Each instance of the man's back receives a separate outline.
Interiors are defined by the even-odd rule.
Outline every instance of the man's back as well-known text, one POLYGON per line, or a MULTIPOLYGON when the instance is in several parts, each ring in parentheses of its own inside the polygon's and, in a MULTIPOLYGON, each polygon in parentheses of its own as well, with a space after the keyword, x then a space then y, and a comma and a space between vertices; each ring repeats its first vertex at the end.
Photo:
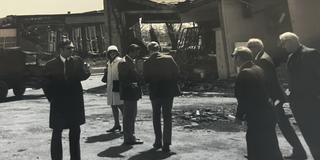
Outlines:
POLYGON ((264 75, 263 69, 256 65, 252 64, 246 64, 248 67, 242 70, 239 74, 237 78, 235 89, 235 95, 238 100, 237 118, 242 119, 246 119, 250 123, 256 126, 261 125, 267 123, 272 123, 275 119, 274 111, 273 111, 271 103, 270 103, 268 94, 266 90, 266 83, 264 75))
POLYGON ((305 46, 301 46, 298 51, 290 55, 288 62, 289 84, 292 95, 300 97, 311 97, 320 95, 320 55, 318 51, 312 48, 309 48, 305 46))
POLYGON ((285 97, 282 89, 279 82, 277 75, 276 70, 273 59, 272 58, 269 54, 265 52, 260 52, 256 57, 254 63, 263 69, 265 75, 268 94, 274 101, 277 100, 283 102, 285 101, 285 97))
POLYGON ((180 93, 179 89, 177 85, 178 75, 178 67, 174 60, 173 60, 172 56, 167 55, 163 55, 159 53, 154 53, 154 54, 150 56, 150 58, 145 61, 144 66, 144 70, 143 70, 145 81, 151 85, 149 86, 150 92, 150 98, 157 97, 172 97, 180 95, 180 93))

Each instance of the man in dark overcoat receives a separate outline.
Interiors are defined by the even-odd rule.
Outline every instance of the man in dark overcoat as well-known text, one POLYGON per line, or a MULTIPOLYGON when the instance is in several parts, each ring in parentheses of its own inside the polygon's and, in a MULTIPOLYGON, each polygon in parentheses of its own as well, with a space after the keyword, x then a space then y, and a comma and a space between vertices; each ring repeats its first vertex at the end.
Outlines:
POLYGON ((306 47, 306 46, 300 43, 299 37, 295 33, 287 32, 280 35, 279 37, 282 46, 287 52, 289 54, 287 62, 287 66, 289 78, 290 100, 290 106, 293 112, 295 118, 305 140, 310 149, 311 153, 315 160, 320 160, 320 128, 318 124, 320 121, 320 59, 320 53, 315 49, 306 47))
POLYGON ((268 95, 270 96, 276 108, 277 118, 278 125, 282 133, 291 146, 293 147, 292 154, 285 157, 292 159, 306 159, 307 157, 306 153, 296 133, 289 120, 289 117, 285 113, 283 106, 283 104, 287 101, 284 93, 277 76, 275 64, 273 58, 269 54, 265 52, 263 43, 260 39, 252 38, 248 40, 247 46, 252 52, 254 60, 254 63, 263 69, 266 79, 268 95))
POLYGON ((273 106, 272 101, 268 94, 266 87, 266 81, 263 69, 253 63, 253 57, 250 49, 246 47, 240 47, 235 49, 233 56, 235 58, 235 62, 240 71, 238 75, 236 80, 235 91, 235 95, 237 99, 238 103, 236 118, 236 122, 247 121, 247 132, 246 136, 248 157, 249 160, 283 160, 278 144, 277 136, 275 131, 276 119, 276 115, 275 110, 273 106))
POLYGON ((46 83, 43 89, 47 98, 50 103, 50 128, 53 128, 51 143, 51 156, 53 160, 62 160, 62 147, 61 136, 63 129, 69 129, 69 136, 70 154, 71 160, 81 160, 80 149, 80 125, 85 124, 85 116, 83 94, 83 89, 80 81, 86 80, 91 75, 88 67, 80 57, 72 55, 74 47, 72 42, 68 39, 64 39, 59 46, 60 55, 47 63, 45 67, 46 83))
POLYGON ((118 67, 120 86, 120 99, 124 101, 123 120, 123 128, 124 140, 124 144, 131 145, 140 144, 144 143, 141 140, 136 138, 134 134, 135 132, 135 121, 137 113, 137 101, 141 98, 142 94, 141 87, 140 89, 139 79, 140 79, 136 69, 135 58, 139 56, 140 51, 140 47, 139 46, 135 44, 131 44, 128 48, 128 52, 124 57, 124 61, 120 62, 119 61, 118 67))
POLYGON ((160 52, 160 45, 156 42, 149 42, 148 49, 150 53, 150 57, 144 62, 143 69, 143 73, 145 81, 149 86, 149 94, 152 105, 153 115, 153 122, 155 137, 155 141, 153 145, 154 148, 157 149, 162 147, 162 151, 166 152, 170 152, 171 139, 172 135, 172 110, 173 100, 175 96, 179 96, 180 92, 179 88, 177 84, 178 78, 178 67, 171 55, 165 55, 160 52), (163 126, 163 133, 162 135, 161 122, 161 111, 163 118, 164 123, 163 126))

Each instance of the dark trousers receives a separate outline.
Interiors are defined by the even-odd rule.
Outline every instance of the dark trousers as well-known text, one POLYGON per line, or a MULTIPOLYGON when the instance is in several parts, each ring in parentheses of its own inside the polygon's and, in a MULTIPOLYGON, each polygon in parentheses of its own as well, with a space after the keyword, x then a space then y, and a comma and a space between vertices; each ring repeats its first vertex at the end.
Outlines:
POLYGON ((153 124, 155 136, 155 144, 162 144, 162 141, 164 145, 171 145, 172 129, 172 113, 173 97, 169 98, 157 98, 151 99, 152 106, 153 112, 153 124), (164 121, 163 128, 163 138, 162 140, 161 120, 161 113, 163 117, 163 123, 164 121))
POLYGON ((294 114, 294 116, 297 122, 303 136, 307 144, 308 145, 312 155, 315 160, 320 160, 320 124, 319 126, 320 118, 320 99, 308 97, 306 98, 296 99, 292 101, 291 107, 294 114))
POLYGON ((135 131, 135 121, 137 113, 137 101, 126 101, 125 99, 124 103, 123 116, 123 124, 124 142, 127 143, 133 142, 136 140, 134 135, 135 131))
MULTIPOLYGON (((79 160, 81 159, 80 150, 80 141, 79 143, 80 138, 80 134, 81 130, 80 131, 80 126, 78 126, 69 129, 69 137, 70 155, 70 160, 79 160)), ((62 135, 62 129, 53 129, 51 143, 51 156, 52 160, 61 160, 63 159, 62 140, 61 141, 62 135)))
POLYGON ((273 127, 266 128, 258 127, 252 127, 248 126, 246 137, 247 144, 248 160, 283 160, 281 152, 279 148, 277 137, 275 130, 275 125, 273 125, 273 127))
POLYGON ((282 107, 278 107, 277 109, 277 113, 278 125, 283 135, 288 142, 293 148, 293 151, 299 153, 305 153, 305 151, 295 131, 290 122, 288 117, 285 114, 284 108, 282 107))

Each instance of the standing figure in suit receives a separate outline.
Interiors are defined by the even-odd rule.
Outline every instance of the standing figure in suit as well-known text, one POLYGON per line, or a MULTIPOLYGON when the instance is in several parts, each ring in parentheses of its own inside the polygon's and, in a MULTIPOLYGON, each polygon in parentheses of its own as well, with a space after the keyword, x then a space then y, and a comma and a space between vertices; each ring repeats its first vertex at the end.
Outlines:
POLYGON ((136 69, 135 62, 136 57, 138 57, 140 52, 140 48, 139 46, 135 44, 131 44, 128 48, 128 52, 124 57, 124 61, 119 63, 118 68, 119 72, 120 88, 120 99, 124 101, 123 116, 123 126, 124 140, 124 144, 131 145, 138 144, 142 144, 143 142, 135 137, 134 132, 135 134, 135 121, 137 113, 137 101, 141 98, 142 94, 142 93, 139 82, 139 76, 136 69))
POLYGON ((276 115, 272 101, 268 94, 266 87, 266 81, 263 69, 253 63, 253 57, 250 49, 246 47, 240 47, 235 49, 235 52, 232 54, 235 59, 235 64, 241 69, 237 77, 235 88, 235 95, 237 99, 238 103, 237 111, 236 116, 236 122, 247 121, 247 132, 246 136, 248 157, 249 160, 283 160, 278 144, 277 136, 275 131, 276 119, 276 115))
POLYGON ((178 67, 171 55, 164 55, 160 53, 160 47, 158 43, 153 41, 148 45, 148 49, 151 55, 144 63, 143 69, 143 73, 145 81, 149 86, 149 91, 150 99, 152 104, 153 116, 153 122, 155 137, 155 141, 153 145, 154 149, 158 149, 162 147, 162 151, 166 152, 170 152, 171 139, 172 135, 172 110, 173 100, 175 96, 179 96, 180 92, 179 88, 177 84, 178 76, 178 67), (163 135, 161 129, 161 111, 163 118, 164 122, 163 135))
POLYGON ((121 127, 119 119, 119 109, 123 115, 123 106, 124 102, 120 98, 120 84, 119 79, 118 64, 124 60, 120 57, 120 54, 117 47, 113 45, 112 45, 108 47, 107 52, 107 56, 109 60, 107 64, 107 104, 111 106, 113 114, 114 120, 114 126, 110 129, 106 131, 109 132, 121 131, 121 127))
POLYGON ((62 160, 63 154, 61 136, 63 129, 69 129, 69 136, 70 154, 71 160, 81 160, 80 147, 80 125, 85 124, 85 115, 83 95, 83 89, 80 81, 86 80, 91 75, 88 67, 80 57, 76 56, 72 56, 72 54, 74 47, 72 42, 68 39, 64 39, 59 46, 60 55, 47 63, 45 67, 46 79, 46 83, 43 88, 46 96, 50 104, 50 128, 53 128, 51 143, 51 156, 52 160, 62 160))
POLYGON ((267 81, 267 90, 268 94, 271 98, 276 108, 277 118, 277 122, 281 131, 286 139, 293 148, 291 155, 284 158, 295 159, 306 159, 307 157, 306 153, 297 135, 288 118, 285 113, 283 106, 286 100, 285 95, 281 87, 278 79, 274 62, 272 58, 269 54, 264 51, 264 43, 259 39, 253 38, 248 40, 247 46, 252 52, 254 59, 254 63, 263 69, 267 81))
POLYGON ((289 98, 290 102, 290 106, 293 112, 295 118, 305 140, 310 150, 312 155, 315 160, 320 160, 320 128, 318 124, 317 124, 320 120, 320 54, 316 49, 309 48, 300 43, 299 37, 295 33, 287 32, 280 35, 279 38, 281 42, 282 47, 289 53, 287 64, 288 73, 289 77, 289 85, 290 93, 289 98))

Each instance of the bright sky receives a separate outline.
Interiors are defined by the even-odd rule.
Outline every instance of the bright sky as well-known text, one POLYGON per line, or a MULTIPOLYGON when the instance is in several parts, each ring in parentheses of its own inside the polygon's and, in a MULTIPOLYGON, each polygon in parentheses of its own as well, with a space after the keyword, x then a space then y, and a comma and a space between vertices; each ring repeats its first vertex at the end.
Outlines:
POLYGON ((103 0, 0 0, 0 18, 4 17, 8 15, 20 15, 41 14, 63 14, 69 12, 67 11, 71 11, 71 13, 75 13, 91 11, 96 10, 102 10, 103 8, 103 0))

